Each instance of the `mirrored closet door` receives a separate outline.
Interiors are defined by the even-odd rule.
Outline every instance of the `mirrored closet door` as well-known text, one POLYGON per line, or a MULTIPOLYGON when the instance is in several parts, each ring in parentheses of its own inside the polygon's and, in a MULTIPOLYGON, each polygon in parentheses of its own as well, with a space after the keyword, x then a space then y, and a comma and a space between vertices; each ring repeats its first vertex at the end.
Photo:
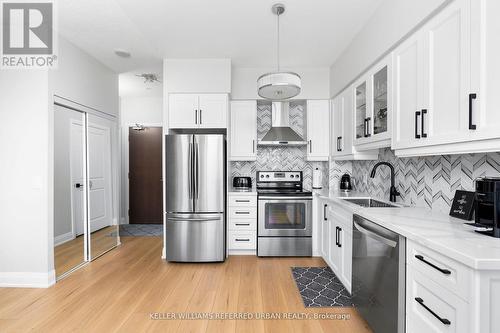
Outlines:
POLYGON ((60 277, 81 265, 87 260, 87 242, 85 229, 86 225, 86 195, 85 188, 86 158, 85 113, 60 106, 54 104, 54 239, 54 261, 56 276, 60 277))
POLYGON ((94 115, 88 115, 88 151, 89 205, 90 259, 94 259, 118 245, 118 228, 114 205, 116 193, 114 185, 116 181, 112 171, 116 161, 113 154, 114 148, 118 144, 113 139, 117 137, 115 134, 117 129, 114 122, 108 119, 94 115))
POLYGON ((116 204, 118 201, 116 184, 118 180, 116 171, 117 161, 117 131, 116 120, 79 111, 75 109, 54 104, 54 264, 57 278, 61 278, 87 262, 91 261, 117 246, 119 242, 117 219, 118 211, 116 204))

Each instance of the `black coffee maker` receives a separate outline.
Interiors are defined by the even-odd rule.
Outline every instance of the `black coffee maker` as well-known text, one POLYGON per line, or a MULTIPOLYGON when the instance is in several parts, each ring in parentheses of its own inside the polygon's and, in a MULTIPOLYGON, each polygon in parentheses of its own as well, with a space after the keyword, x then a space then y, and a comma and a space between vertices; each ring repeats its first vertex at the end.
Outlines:
POLYGON ((493 230, 479 231, 478 232, 500 238, 500 178, 484 177, 476 180, 475 188, 476 190, 475 213, 475 222, 476 224, 493 230))
POLYGON ((346 173, 343 175, 342 176, 340 182, 340 190, 347 192, 352 190, 352 180, 350 175, 346 173))

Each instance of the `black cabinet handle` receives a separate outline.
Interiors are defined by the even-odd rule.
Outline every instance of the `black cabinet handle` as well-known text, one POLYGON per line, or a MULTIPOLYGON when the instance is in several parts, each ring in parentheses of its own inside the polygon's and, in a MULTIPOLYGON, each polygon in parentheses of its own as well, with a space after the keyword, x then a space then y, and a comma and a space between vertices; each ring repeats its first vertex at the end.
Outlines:
POLYGON ((338 227, 336 227, 336 228, 335 243, 337 247, 338 245, 338 227))
POLYGON ((364 128, 364 135, 362 136, 367 137, 368 135, 367 128, 368 128, 367 124, 367 120, 365 117, 364 122, 364 126, 363 124, 364 128))
POLYGON ((75 188, 79 188, 83 187, 83 184, 79 183, 76 183, 75 186, 75 188))
POLYGON ((250 214, 250 212, 246 211, 236 211, 235 214, 250 214))
POLYGON ((473 105, 472 107, 473 100, 477 98, 477 94, 473 93, 472 93, 470 94, 469 95, 469 130, 476 130, 476 125, 471 122, 473 122, 472 118, 473 114, 473 105))
POLYGON ((369 137, 371 136, 370 127, 371 117, 368 117, 366 120, 367 124, 366 129, 367 127, 367 135, 365 136, 369 137))
POLYGON ((198 110, 195 110, 195 124, 198 124, 198 110))
POLYGON ((311 154, 312 152, 312 140, 309 140, 309 150, 311 154))
POLYGON ((323 217, 324 221, 327 221, 327 216, 326 218, 327 213, 326 215, 327 204, 324 204, 324 210, 323 211, 324 215, 324 219, 323 217))
POLYGON ((428 114, 427 113, 427 109, 422 109, 421 122, 421 137, 426 139, 427 135, 424 131, 424 115, 428 114))
POLYGON ((199 113, 199 123, 202 124, 202 111, 200 108, 199 113))
POLYGON ((250 223, 235 223, 236 226, 250 226, 250 223))
POLYGON ((239 199, 235 200, 235 202, 242 203, 248 203, 251 201, 249 200, 237 200, 239 199))
POLYGON ((237 239, 239 238, 235 239, 235 241, 240 242, 248 242, 251 240, 247 238, 245 239, 237 239))
POLYGON ((446 275, 450 275, 451 273, 451 271, 446 269, 441 268, 426 260, 425 259, 422 255, 415 255, 415 258, 423 262, 437 270, 446 275))
POLYGON ((342 245, 340 239, 340 233, 342 232, 342 228, 338 227, 338 241, 337 245, 339 248, 343 246, 342 245))
POLYGON ((416 111, 415 116, 415 137, 416 139, 420 139, 420 135, 418 133, 418 119, 420 115, 420 111, 416 111))
POLYGON ((424 303, 423 299, 419 297, 416 297, 415 300, 423 307, 429 312, 442 323, 445 325, 449 325, 451 324, 450 320, 446 319, 447 318, 442 318, 427 306, 424 303))
POLYGON ((342 137, 341 135, 338 139, 338 151, 341 152, 342 150, 341 143, 342 145, 342 137))

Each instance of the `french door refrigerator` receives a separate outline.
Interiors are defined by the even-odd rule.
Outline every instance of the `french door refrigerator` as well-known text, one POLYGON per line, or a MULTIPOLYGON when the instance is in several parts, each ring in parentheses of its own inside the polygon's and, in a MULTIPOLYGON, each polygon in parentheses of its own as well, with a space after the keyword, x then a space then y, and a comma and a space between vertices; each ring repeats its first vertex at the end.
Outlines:
POLYGON ((225 136, 216 134, 199 135, 195 134, 166 135, 166 231, 165 235, 166 257, 167 261, 188 262, 210 262, 225 261, 225 194, 226 162, 225 136))

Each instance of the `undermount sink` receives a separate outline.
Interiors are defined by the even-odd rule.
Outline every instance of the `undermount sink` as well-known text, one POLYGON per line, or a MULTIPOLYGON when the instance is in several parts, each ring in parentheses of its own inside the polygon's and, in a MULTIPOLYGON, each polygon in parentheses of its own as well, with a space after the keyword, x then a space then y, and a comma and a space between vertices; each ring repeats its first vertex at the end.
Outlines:
POLYGON ((384 208, 398 208, 399 206, 384 202, 370 198, 342 198, 342 200, 353 203, 360 206, 364 207, 368 207, 373 208, 371 207, 384 208))

